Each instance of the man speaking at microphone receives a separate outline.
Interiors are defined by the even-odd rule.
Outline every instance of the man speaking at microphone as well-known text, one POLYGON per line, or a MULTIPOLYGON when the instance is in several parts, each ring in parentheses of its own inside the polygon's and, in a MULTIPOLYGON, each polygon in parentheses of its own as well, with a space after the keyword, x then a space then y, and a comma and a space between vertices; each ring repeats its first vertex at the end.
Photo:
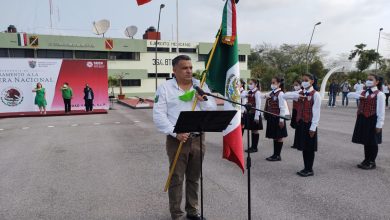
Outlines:
MULTIPOLYGON (((198 207, 198 197, 200 173, 200 157, 204 158, 205 146, 202 146, 202 156, 200 152, 200 138, 205 139, 205 135, 196 133, 183 133, 179 134, 173 133, 175 125, 181 111, 191 111, 193 103, 197 98, 195 111, 216 110, 216 105, 215 100, 211 97, 200 96, 193 88, 200 85, 199 80, 193 78, 193 67, 190 57, 184 55, 180 55, 172 60, 173 70, 175 78, 167 81, 159 86, 156 93, 153 111, 153 119, 156 126, 159 131, 167 135, 166 144, 166 149, 169 161, 171 167, 180 142, 184 143, 174 171, 168 191, 170 211, 172 219, 181 219, 184 215, 181 206, 184 178, 185 180, 185 210, 187 214, 187 218, 196 220, 200 218, 198 207)), ((205 83, 202 89, 207 93, 211 92, 205 83)))

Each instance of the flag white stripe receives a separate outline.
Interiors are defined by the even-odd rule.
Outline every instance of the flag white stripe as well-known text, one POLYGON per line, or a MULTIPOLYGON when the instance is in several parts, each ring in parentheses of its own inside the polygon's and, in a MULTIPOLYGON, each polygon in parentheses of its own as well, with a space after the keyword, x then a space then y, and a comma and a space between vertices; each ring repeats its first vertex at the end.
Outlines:
POLYGON ((18 39, 20 43, 20 46, 26 46, 24 38, 25 33, 18 33, 18 39))
MULTIPOLYGON (((241 122, 241 108, 238 106, 235 107, 231 104, 227 102, 225 102, 224 105, 224 110, 237 110, 237 112, 235 116, 232 120, 230 124, 224 132, 223 130, 223 136, 227 135, 228 134, 237 128, 237 126, 240 126, 241 122)), ((225 84, 226 86, 227 81, 230 77, 231 75, 235 75, 239 80, 240 76, 240 73, 239 64, 238 62, 227 71, 225 84)), ((226 98, 226 93, 225 96, 226 98)))
POLYGON ((226 31, 227 29, 227 36, 232 36, 232 31, 233 33, 232 26, 233 19, 232 10, 232 0, 228 0, 227 9, 227 17, 226 15, 227 20, 226 25, 227 23, 226 31))

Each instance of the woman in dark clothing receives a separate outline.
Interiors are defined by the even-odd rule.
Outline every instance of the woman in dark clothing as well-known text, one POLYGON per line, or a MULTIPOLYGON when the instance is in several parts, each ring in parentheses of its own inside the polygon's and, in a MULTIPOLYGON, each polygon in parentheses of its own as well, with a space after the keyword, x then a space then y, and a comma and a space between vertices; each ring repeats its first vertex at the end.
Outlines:
POLYGON ((86 112, 92 111, 93 109, 93 105, 94 93, 92 89, 92 87, 91 89, 87 83, 86 86, 84 89, 84 96, 86 112))

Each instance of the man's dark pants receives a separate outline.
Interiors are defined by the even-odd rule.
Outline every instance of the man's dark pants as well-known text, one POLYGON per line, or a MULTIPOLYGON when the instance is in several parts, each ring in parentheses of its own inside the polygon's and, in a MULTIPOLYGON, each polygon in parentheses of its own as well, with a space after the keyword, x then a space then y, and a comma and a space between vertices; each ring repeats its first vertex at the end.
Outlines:
POLYGON ((71 99, 64 99, 65 111, 65 113, 67 113, 71 111, 71 99))

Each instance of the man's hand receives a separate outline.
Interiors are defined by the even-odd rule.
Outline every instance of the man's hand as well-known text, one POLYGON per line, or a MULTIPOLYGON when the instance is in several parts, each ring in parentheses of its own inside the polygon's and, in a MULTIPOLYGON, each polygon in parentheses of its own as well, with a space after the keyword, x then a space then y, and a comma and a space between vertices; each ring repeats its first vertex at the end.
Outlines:
POLYGON ((256 119, 254 120, 256 124, 259 124, 259 119, 256 119))
POLYGON ((279 122, 279 126, 281 129, 284 128, 285 124, 284 122, 279 122))
POLYGON ((197 94, 196 96, 198 100, 198 101, 203 102, 204 101, 203 97, 197 94))
POLYGON ((310 129, 309 134, 312 139, 315 135, 315 131, 311 131, 310 129))
POLYGON ((188 139, 190 134, 188 133, 180 133, 182 134, 177 134, 176 138, 181 142, 185 143, 188 139))
POLYGON ((382 128, 376 128, 376 133, 381 133, 382 132, 382 128))

